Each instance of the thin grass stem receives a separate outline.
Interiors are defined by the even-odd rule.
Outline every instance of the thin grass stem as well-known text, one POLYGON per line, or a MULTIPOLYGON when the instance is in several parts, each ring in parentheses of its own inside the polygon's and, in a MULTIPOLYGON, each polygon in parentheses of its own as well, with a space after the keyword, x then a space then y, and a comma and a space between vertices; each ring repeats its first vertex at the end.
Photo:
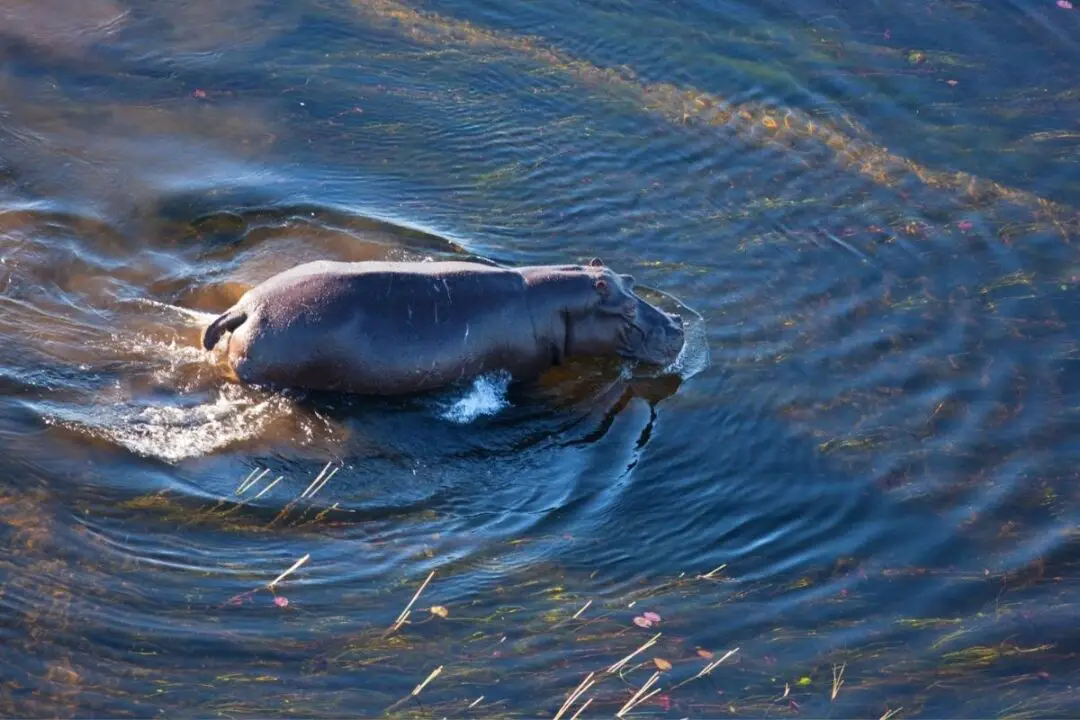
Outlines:
POLYGON ((273 589, 275 586, 300 567, 310 559, 310 554, 306 554, 298 560, 288 569, 282 573, 268 585, 269 589, 273 589))
POLYGON ((657 633, 637 649, 619 661, 607 668, 606 672, 611 673, 615 673, 635 656, 647 649, 656 643, 657 640, 663 633, 657 633))
POLYGON ((409 615, 413 605, 436 573, 432 570, 416 592, 405 608, 395 621, 393 625, 388 629, 386 635, 393 633, 401 627, 409 615))
POLYGON ((595 672, 590 672, 580 684, 569 695, 554 717, 554 720, 559 720, 564 713, 569 709, 579 696, 589 689, 595 682, 593 679, 595 672))

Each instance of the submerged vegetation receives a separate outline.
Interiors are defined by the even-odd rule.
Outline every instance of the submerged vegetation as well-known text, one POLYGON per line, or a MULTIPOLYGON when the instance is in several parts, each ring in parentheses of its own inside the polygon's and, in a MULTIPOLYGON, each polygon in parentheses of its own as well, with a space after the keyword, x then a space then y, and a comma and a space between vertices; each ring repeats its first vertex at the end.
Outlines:
MULTIPOLYGON (((993 204, 1006 202, 1029 211, 1039 222, 1048 223, 1065 240, 1080 229, 1080 217, 1073 208, 965 172, 936 170, 891 152, 874 143, 868 132, 850 115, 816 119, 800 109, 750 102, 736 102, 696 88, 640 80, 629 66, 605 68, 563 52, 537 37, 520 36, 481 27, 473 23, 417 9, 396 0, 354 0, 353 5, 366 20, 384 23, 406 35, 411 41, 442 48, 457 45, 481 51, 502 51, 520 55, 571 78, 594 91, 612 95, 676 124, 699 123, 728 130, 743 140, 807 158, 807 163, 828 157, 846 169, 879 184, 894 187, 915 181, 930 188, 955 191, 966 204, 990 213, 1004 209, 993 204)), ((942 53, 934 53, 932 59, 955 66, 960 61, 942 53)), ((922 63, 932 58, 922 52, 915 62, 922 63)))
MULTIPOLYGON (((1072 617, 1076 563, 1054 569, 1055 576, 1018 580, 1005 573, 970 574, 933 568, 877 566, 849 559, 824 572, 761 582, 742 579, 739 567, 722 566, 701 574, 658 565, 645 581, 620 589, 606 588, 591 571, 548 564, 504 572, 496 584, 475 588, 455 582, 467 567, 441 560, 422 577, 402 566, 400 581, 375 593, 340 595, 306 581, 319 564, 318 552, 310 552, 272 576, 244 571, 240 557, 188 580, 195 585, 249 584, 247 591, 216 599, 195 588, 188 607, 169 610, 170 621, 202 635, 216 627, 217 657, 194 658, 160 643, 145 656, 165 674, 130 667, 120 673, 121 685, 145 677, 157 688, 149 697, 95 684, 97 654, 46 657, 36 682, 6 684, 0 702, 5 715, 31 715, 47 699, 53 715, 71 716, 93 696, 118 715, 163 703, 175 711, 234 717, 264 714, 270 701, 290 716, 329 717, 345 712, 388 717, 764 717, 781 716, 894 718, 949 715, 1019 717, 1067 715, 1074 707, 1068 643, 1030 641, 1022 627, 1036 618, 1011 599, 1038 585, 1059 585, 1061 606, 1042 605, 1043 617, 1072 617), (874 585, 885 583, 884 592, 918 594, 921 583, 944 580, 979 585, 995 596, 992 609, 965 617, 892 617, 875 614, 874 585), (245 654, 245 624, 275 621, 279 630, 245 654), (792 613, 766 611, 780 605, 802 608, 792 613), (732 620, 762 614, 750 625, 732 620), (716 633, 716 627, 737 628, 732 635, 716 633), (326 604, 340 605, 340 613, 326 612, 326 604), (822 613, 831 620, 810 622, 822 613)), ((84 608, 108 601, 101 588, 85 587, 91 577, 124 576, 131 567, 92 566, 51 556, 50 538, 59 528, 42 493, 7 494, 0 500, 0 523, 9 545, 4 592, 18 594, 30 583, 47 588, 52 604, 30 608, 10 628, 28 648, 44 637, 92 632, 84 608)), ((255 493, 268 474, 260 470, 243 479, 234 495, 195 511, 160 494, 126 503, 152 515, 162 530, 186 516, 207 531, 246 535, 273 527, 277 518, 258 521, 242 496, 255 493)), ((143 565, 139 582, 146 585, 177 571, 143 565)), ((302 526, 323 535, 343 526, 318 516, 302 526)), ((307 488, 309 501, 332 475, 328 465, 307 488)), ((150 591, 128 611, 155 614, 150 591)), ((574 540, 525 537, 516 543, 574 540)))

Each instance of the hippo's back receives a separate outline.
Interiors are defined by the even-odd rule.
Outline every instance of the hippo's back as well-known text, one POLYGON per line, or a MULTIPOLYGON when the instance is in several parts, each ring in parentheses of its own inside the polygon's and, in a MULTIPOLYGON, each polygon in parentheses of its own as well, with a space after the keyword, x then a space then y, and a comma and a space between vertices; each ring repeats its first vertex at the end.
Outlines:
POLYGON ((421 263, 370 262, 350 263, 321 261, 302 265, 273 277, 250 291, 238 304, 250 317, 235 333, 237 372, 277 383, 379 391, 404 381, 414 385, 435 385, 513 362, 534 344, 524 277, 518 271, 465 262, 421 263))

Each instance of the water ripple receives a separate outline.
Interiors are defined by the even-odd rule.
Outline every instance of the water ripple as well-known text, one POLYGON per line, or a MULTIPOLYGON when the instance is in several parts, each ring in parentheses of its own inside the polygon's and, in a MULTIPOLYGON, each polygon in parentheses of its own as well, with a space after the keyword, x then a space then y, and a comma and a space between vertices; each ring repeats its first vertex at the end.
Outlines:
MULTIPOLYGON (((5 715, 145 715, 149 707, 191 714, 263 715, 268 706, 310 716, 384 712, 441 666, 421 697, 430 713, 555 715, 551 702, 660 631, 660 642, 621 678, 638 686, 661 658, 663 692, 641 709, 687 716, 805 714, 879 717, 894 706, 933 715, 1072 710, 1056 666, 1067 667, 1075 583, 1077 372, 1073 317, 1079 292, 1066 113, 1075 104, 1061 29, 1076 15, 1058 7, 846 6, 598 0, 573 5, 447 0, 417 6, 399 2, 235 4, 228 9, 152 1, 133 14, 93 2, 68 44, 39 42, 58 28, 24 7, 9 30, 0 125, 0 444, 9 482, 0 488, 5 715), (475 253, 509 263, 603 260, 636 278, 643 295, 689 319, 685 352, 662 372, 602 362, 570 362, 526 389, 492 378, 432 397, 382 400, 264 392, 232 383, 219 355, 198 349, 198 329, 256 281, 308 259, 467 257, 475 253), (384 634, 430 572, 436 574, 397 633, 384 634), (740 647, 711 677, 679 685, 721 652, 740 647), (830 698, 829 668, 845 665, 849 684, 830 698), (266 584, 303 557, 309 559, 271 593, 266 584), (644 609, 664 615, 653 629, 632 624, 644 609)), ((607 677, 589 692, 594 712, 618 712, 627 686, 607 677)))

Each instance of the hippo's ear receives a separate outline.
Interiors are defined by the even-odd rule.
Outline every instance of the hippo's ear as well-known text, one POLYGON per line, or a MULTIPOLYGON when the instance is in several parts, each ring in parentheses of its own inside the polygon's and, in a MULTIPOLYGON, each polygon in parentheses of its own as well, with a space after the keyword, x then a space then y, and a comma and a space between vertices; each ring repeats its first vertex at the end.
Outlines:
POLYGON ((621 279, 627 290, 629 290, 633 288, 635 284, 635 278, 631 275, 625 274, 620 275, 621 279))
POLYGON ((597 257, 593 257, 588 264, 592 267, 605 267, 601 259, 597 257))

